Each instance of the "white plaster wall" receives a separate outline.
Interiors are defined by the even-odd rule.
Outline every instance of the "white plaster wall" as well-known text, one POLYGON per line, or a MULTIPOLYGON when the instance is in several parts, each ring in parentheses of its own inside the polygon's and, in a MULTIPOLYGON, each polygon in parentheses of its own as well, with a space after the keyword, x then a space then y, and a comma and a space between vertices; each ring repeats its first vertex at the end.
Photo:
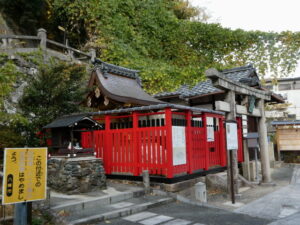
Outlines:
POLYGON ((280 94, 287 97, 286 103, 291 103, 291 104, 287 109, 288 113, 291 114, 296 114, 296 119, 300 119, 300 90, 285 90, 283 91, 276 91, 276 93, 280 94))

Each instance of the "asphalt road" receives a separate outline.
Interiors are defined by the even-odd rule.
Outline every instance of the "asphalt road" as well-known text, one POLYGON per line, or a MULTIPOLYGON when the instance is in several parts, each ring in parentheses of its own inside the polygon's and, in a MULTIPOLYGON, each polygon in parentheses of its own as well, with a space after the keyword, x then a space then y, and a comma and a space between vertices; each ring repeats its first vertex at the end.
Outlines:
POLYGON ((160 225, 164 224, 169 225, 233 225, 264 225, 268 224, 272 222, 272 220, 264 219, 250 216, 242 214, 230 212, 225 210, 203 207, 190 205, 183 203, 176 202, 160 206, 146 211, 129 216, 113 220, 106 221, 96 224, 99 225, 109 224, 124 225, 140 224, 143 225, 154 225, 158 224, 160 225))

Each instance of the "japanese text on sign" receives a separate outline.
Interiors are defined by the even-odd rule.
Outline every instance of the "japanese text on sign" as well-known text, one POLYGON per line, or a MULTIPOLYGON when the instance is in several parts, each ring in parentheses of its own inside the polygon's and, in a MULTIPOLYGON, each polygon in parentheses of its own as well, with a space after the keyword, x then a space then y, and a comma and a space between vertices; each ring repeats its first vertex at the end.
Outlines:
POLYGON ((6 148, 4 158, 4 166, 3 187, 2 204, 9 204, 21 202, 30 201, 41 200, 46 198, 46 187, 47 165, 47 148, 6 148))

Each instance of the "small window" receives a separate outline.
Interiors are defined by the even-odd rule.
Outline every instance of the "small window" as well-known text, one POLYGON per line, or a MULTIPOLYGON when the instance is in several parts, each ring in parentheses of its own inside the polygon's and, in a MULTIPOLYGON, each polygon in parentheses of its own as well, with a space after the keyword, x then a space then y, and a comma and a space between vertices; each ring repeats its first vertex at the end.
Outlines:
POLYGON ((291 84, 279 84, 279 91, 286 90, 291 90, 292 88, 291 89, 291 84))

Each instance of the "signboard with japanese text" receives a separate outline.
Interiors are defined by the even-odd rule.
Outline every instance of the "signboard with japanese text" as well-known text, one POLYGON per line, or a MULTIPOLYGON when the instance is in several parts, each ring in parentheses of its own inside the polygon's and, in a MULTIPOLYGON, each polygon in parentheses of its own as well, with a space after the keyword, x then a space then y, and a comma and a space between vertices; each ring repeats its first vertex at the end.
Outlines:
POLYGON ((238 148, 238 142, 237 127, 237 123, 235 122, 226 122, 226 134, 227 150, 237 150, 238 148))
POLYGON ((3 183, 2 204, 10 204, 24 202, 29 201, 42 200, 46 198, 47 167, 47 148, 6 148, 4 155, 4 166, 3 183))
POLYGON ((179 165, 186 164, 186 144, 185 127, 176 126, 172 126, 172 134, 173 160, 173 164, 174 166, 179 165))

